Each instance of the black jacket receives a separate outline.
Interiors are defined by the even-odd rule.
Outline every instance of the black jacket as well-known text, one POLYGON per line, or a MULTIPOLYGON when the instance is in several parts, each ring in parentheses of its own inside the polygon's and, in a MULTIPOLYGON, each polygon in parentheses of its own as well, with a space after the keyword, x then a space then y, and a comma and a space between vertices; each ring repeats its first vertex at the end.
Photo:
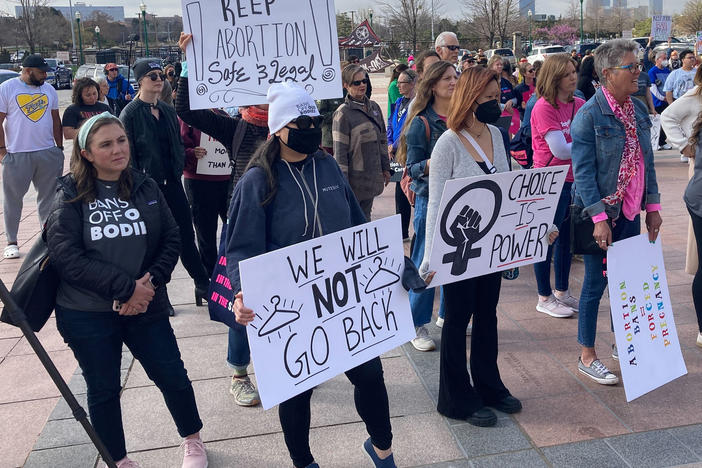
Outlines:
POLYGON ((160 113, 159 125, 166 125, 169 130, 170 151, 163 152, 159 146, 159 138, 151 113, 150 105, 137 98, 129 103, 121 112, 120 118, 124 125, 129 140, 132 165, 133 167, 155 179, 159 184, 163 184, 165 180, 175 180, 180 181, 183 173, 185 154, 184 146, 180 134, 180 128, 174 107, 159 100, 156 105, 160 113), (163 167, 164 174, 157 173, 156 167, 163 167), (158 159, 162 164, 154 166, 153 161, 158 159))
POLYGON ((134 278, 112 264, 86 256, 83 240, 83 214, 81 202, 68 202, 78 195, 73 175, 69 174, 58 179, 58 189, 46 227, 49 255, 62 281, 70 282, 72 286, 98 292, 110 300, 125 302, 133 295, 136 280, 148 271, 151 275, 153 284, 157 286, 155 296, 149 307, 148 312, 166 312, 167 297, 164 285, 169 282, 180 252, 180 238, 179 229, 156 182, 132 168, 133 186, 130 200, 139 211, 147 227, 147 251, 142 261, 139 276, 134 278))

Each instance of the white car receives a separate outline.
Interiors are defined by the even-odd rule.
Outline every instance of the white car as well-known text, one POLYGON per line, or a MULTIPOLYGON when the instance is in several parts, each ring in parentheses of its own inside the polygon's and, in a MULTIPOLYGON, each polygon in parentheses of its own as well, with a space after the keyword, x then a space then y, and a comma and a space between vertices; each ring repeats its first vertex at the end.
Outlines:
POLYGON ((550 45, 548 46, 541 46, 533 48, 533 54, 528 56, 527 59, 530 64, 532 64, 536 61, 539 60, 543 61, 549 55, 560 53, 567 53, 566 49, 562 46, 558 45, 550 45))

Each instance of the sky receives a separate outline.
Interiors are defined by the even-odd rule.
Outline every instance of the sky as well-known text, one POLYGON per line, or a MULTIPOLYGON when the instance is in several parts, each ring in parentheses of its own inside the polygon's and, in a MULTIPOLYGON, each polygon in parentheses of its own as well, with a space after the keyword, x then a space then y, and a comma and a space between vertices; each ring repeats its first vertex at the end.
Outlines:
MULTIPOLYGON (((171 16, 175 14, 181 15, 180 2, 176 0, 144 0, 148 12, 153 12, 160 16, 171 16)), ((336 11, 345 11, 372 8, 382 15, 382 7, 378 1, 370 0, 335 0, 336 11)), ((536 0, 535 13, 565 14, 569 4, 569 0, 536 0)), ((116 0, 82 0, 89 5, 118 5, 123 4, 125 8, 125 17, 135 16, 138 11, 139 0, 128 0, 124 1, 116 0)), ((437 13, 438 15, 455 18, 463 17, 464 13, 461 0, 441 0, 444 6, 443 11, 437 13)), ((680 13, 685 1, 663 0, 664 14, 680 13)), ((8 0, 0 0, 0 10, 14 13, 14 7, 18 3, 8 0)), ((69 0, 49 0, 49 5, 67 5, 69 0)), ((630 5, 648 4, 648 0, 629 0, 630 5)), ((207 0, 214 2, 218 0, 207 0)), ((392 0, 385 0, 392 3, 392 0)))

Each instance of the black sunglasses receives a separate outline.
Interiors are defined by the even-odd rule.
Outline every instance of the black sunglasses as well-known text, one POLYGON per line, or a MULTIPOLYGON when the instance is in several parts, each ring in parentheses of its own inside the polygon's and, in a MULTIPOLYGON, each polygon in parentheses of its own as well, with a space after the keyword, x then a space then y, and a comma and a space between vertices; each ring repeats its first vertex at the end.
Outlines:
POLYGON ((442 47, 445 47, 452 51, 455 51, 460 49, 460 46, 458 45, 445 45, 442 47))
POLYGON ((351 85, 355 86, 359 86, 362 84, 369 84, 369 79, 365 79, 353 81, 352 80, 351 85))
POLYGON ((155 82, 156 80, 160 78, 161 81, 165 81, 166 77, 166 75, 162 73, 150 73, 146 75, 150 80, 155 82))
POLYGON ((170 77, 176 76, 175 75, 174 71, 169 71, 167 75, 170 77))
POLYGON ((106 70, 109 72, 115 71, 118 71, 118 69, 116 68, 113 68, 111 69, 106 70))
POLYGON ((318 116, 301 115, 290 122, 296 124, 298 128, 303 130, 311 128, 314 125, 315 128, 319 128, 321 126, 323 118, 322 116, 318 116))

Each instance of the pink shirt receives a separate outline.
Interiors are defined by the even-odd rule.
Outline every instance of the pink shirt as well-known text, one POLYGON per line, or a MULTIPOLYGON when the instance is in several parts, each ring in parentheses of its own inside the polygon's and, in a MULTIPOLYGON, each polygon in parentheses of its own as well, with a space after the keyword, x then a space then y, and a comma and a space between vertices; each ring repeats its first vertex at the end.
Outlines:
POLYGON ((571 143, 570 127, 573 118, 578 109, 584 105, 585 101, 579 98, 575 97, 573 102, 569 103, 558 102, 559 108, 555 108, 542 97, 537 100, 531 114, 532 143, 534 166, 536 168, 549 166, 566 165, 570 166, 566 178, 567 182, 574 182, 571 160, 564 160, 554 157, 545 139, 546 134, 550 131, 562 131, 565 137, 567 143, 571 143))

